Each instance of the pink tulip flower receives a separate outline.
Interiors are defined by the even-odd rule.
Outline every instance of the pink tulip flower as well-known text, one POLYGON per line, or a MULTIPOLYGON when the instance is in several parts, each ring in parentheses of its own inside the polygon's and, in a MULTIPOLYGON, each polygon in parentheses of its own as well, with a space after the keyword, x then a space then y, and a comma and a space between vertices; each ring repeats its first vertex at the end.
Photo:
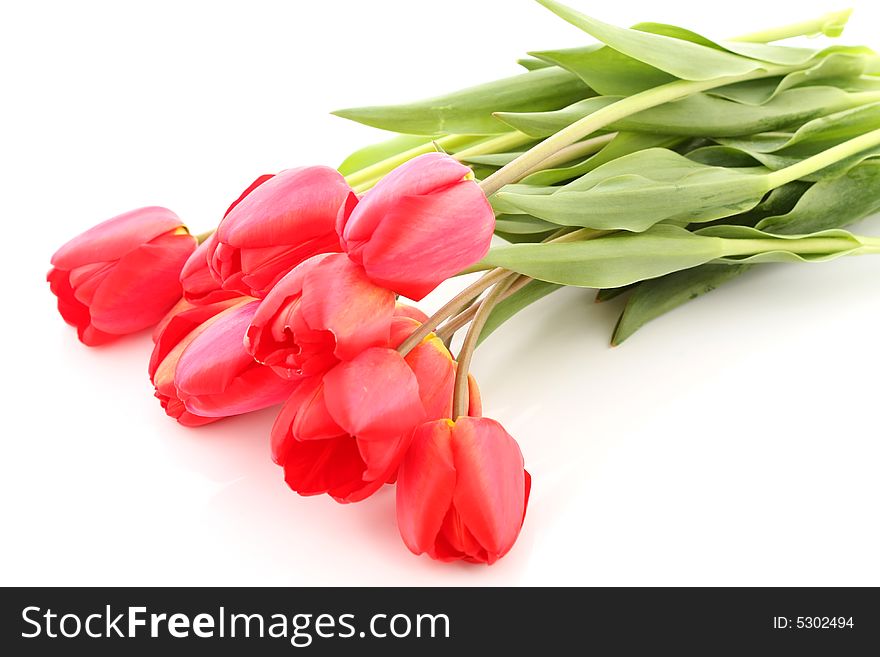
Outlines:
POLYGON ((491 564, 506 554, 514 544, 522 526, 530 492, 530 477, 523 467, 523 457, 516 442, 499 423, 488 418, 460 417, 454 422, 448 419, 427 422, 416 429, 406 455, 400 466, 397 483, 397 513, 399 530, 406 545, 415 554, 427 553, 431 558, 446 561, 458 560, 491 564))
POLYGON ((495 224, 494 213, 485 196, 473 179, 469 168, 448 156, 438 153, 430 153, 419 156, 396 168, 382 179, 359 200, 354 194, 350 194, 337 219, 337 228, 343 248, 355 262, 361 264, 372 281, 411 299, 420 300, 441 282, 482 258, 488 251, 495 224))
POLYGON ((196 247, 196 241, 175 213, 162 207, 145 207, 122 214, 97 225, 62 246, 52 257, 52 268, 47 277, 51 290, 58 297, 58 309, 65 321, 77 328, 79 338, 84 344, 92 346, 153 326, 162 318, 181 296, 180 272, 185 262, 196 247))
POLYGON ((316 166, 286 170, 274 176, 259 178, 230 208, 215 233, 216 237, 208 248, 208 260, 211 271, 224 289, 259 298, 265 297, 275 283, 300 263, 314 255, 341 251, 334 227, 338 210, 351 190, 340 173, 327 167, 316 166))
MULTIPOLYGON (((340 363, 321 377, 306 379, 284 406, 272 430, 273 459, 284 468, 286 483, 300 495, 329 494, 339 502, 355 502, 365 498, 396 478, 397 470, 409 444, 414 428, 424 422, 449 413, 454 379, 454 362, 441 341, 432 338, 422 342, 404 358, 393 348, 369 348, 350 361, 340 363)), ((400 316, 406 322, 413 320, 400 316)))
POLYGON ((295 391, 297 383, 279 378, 270 369, 255 362, 243 347, 244 333, 253 317, 259 302, 245 296, 208 305, 193 305, 184 300, 174 309, 179 311, 166 322, 157 336, 150 368, 151 379, 156 389, 156 394, 167 414, 187 426, 197 426, 225 417, 262 409, 283 402, 295 391))
POLYGON ((369 347, 388 345, 391 322, 395 309, 395 298, 391 291, 375 285, 367 278, 362 269, 343 254, 329 254, 311 258, 301 264, 277 283, 261 303, 247 332, 245 345, 256 360, 272 367, 281 376, 289 378, 318 375, 326 371, 341 360, 350 360, 369 347))

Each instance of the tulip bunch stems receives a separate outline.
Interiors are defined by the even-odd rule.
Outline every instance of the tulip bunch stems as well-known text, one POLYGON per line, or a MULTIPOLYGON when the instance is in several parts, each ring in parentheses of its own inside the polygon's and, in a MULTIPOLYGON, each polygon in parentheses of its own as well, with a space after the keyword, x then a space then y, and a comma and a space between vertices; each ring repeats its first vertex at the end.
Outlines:
POLYGON ((493 309, 502 298, 505 292, 513 284, 515 276, 507 276, 495 284, 479 304, 458 355, 454 388, 452 411, 452 418, 457 419, 468 415, 470 399, 469 390, 469 375, 470 364, 481 332, 493 309))
POLYGON ((496 268, 486 274, 450 300, 409 336, 397 349, 404 356, 417 346, 426 338, 444 321, 464 309, 470 302, 481 294, 487 289, 511 275, 508 270, 501 268, 496 268))
MULTIPOLYGON (((455 333, 461 328, 469 323, 474 317, 481 304, 473 302, 463 310, 443 324, 436 332, 439 338, 448 345, 455 333)), ((503 301, 521 289, 534 279, 524 275, 519 275, 503 279, 511 281, 510 285, 499 298, 498 302, 503 301)))

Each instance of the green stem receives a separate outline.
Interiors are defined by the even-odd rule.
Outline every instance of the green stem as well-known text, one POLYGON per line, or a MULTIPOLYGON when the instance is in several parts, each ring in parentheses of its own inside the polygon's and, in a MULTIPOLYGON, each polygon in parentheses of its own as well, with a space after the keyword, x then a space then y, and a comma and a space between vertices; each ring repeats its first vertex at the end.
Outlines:
POLYGON ((214 233, 216 229, 212 229, 199 234, 194 236, 196 239, 198 244, 200 245, 210 237, 214 233))
POLYGON ((491 286, 507 277, 511 273, 505 269, 497 268, 482 277, 450 300, 409 336, 397 349, 404 357, 446 319, 454 315, 464 308, 469 302, 491 286))
POLYGON ((797 66, 770 66, 742 75, 728 76, 700 81, 679 80, 640 92, 599 109, 547 138, 482 181, 480 185, 486 195, 490 196, 507 184, 516 182, 536 166, 562 149, 606 126, 636 113, 665 103, 675 101, 700 92, 738 82, 775 76, 806 68, 812 64, 797 66))
POLYGON ((842 29, 853 9, 845 9, 837 12, 831 12, 817 18, 735 37, 730 41, 765 43, 801 36, 808 36, 831 32, 828 36, 836 36, 838 31, 834 29, 838 25, 842 29))
POLYGON ((450 135, 430 143, 404 152, 350 175, 347 180, 356 193, 360 193, 366 191, 372 187, 385 175, 398 166, 419 155, 435 151, 435 143, 445 150, 454 151, 460 145, 466 145, 464 149, 450 153, 455 160, 461 161, 473 156, 505 152, 512 148, 518 147, 535 140, 523 133, 515 131, 489 138, 481 137, 477 138, 467 135, 450 135), (460 142, 454 142, 451 138, 459 138, 460 142), (480 140, 476 143, 472 143, 476 139, 480 140))
POLYGON ((880 254, 880 238, 876 237, 864 237, 860 236, 856 238, 863 246, 854 253, 858 255, 880 254))
POLYGON ((457 363, 453 397, 452 418, 456 421, 459 417, 467 416, 469 409, 469 386, 468 375, 474 351, 483 327, 488 319, 492 309, 500 300, 504 293, 513 282, 514 277, 509 277, 498 282, 480 304, 469 328, 457 358, 457 363))
POLYGON ((466 147, 483 139, 483 136, 453 134, 442 137, 402 152, 373 164, 353 173, 346 177, 347 182, 354 187, 381 177, 403 163, 419 155, 436 151, 435 143, 445 150, 454 150, 461 147, 466 147))
POLYGON ((765 174, 769 189, 773 189, 816 172, 839 161, 864 151, 880 144, 880 129, 877 129, 836 145, 822 152, 782 169, 765 174))
POLYGON ((535 139, 519 131, 512 131, 493 137, 457 152, 451 156, 458 161, 464 161, 470 157, 489 154, 508 152, 510 149, 519 147, 531 142, 535 139))
MULTIPOLYGON (((801 255, 814 255, 829 254, 852 249, 854 245, 852 239, 847 237, 806 237, 798 239, 772 238, 742 239, 724 239, 724 257, 754 255, 763 253, 783 250, 801 255)), ((860 242, 864 238, 858 238, 860 242)))
MULTIPOLYGON (((457 331, 473 319, 479 307, 479 303, 474 303, 446 322, 436 332, 437 336, 446 344, 457 331)), ((522 275, 511 278, 511 284, 500 297, 497 301, 501 302, 508 298, 534 279, 527 276, 522 275)))
POLYGON ((612 132, 577 142, 560 150, 556 153, 528 170, 523 178, 535 172, 556 167, 569 162, 600 151, 604 146, 611 142, 618 133, 612 132))

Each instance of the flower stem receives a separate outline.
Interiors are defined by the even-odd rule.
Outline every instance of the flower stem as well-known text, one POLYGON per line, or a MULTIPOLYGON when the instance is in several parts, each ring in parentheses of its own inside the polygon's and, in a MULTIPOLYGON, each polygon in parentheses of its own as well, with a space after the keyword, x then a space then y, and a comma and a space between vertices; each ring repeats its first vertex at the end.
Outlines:
MULTIPOLYGON (((618 231, 599 230, 587 228, 571 230, 567 227, 553 233, 550 237, 545 239, 542 243, 561 243, 575 241, 583 241, 598 238, 618 231)), ((457 330, 473 319, 479 305, 475 303, 471 305, 464 304, 455 312, 459 313, 451 318, 437 333, 444 342, 448 341, 457 330)), ((507 281, 511 284, 498 301, 504 300, 530 282, 532 278, 508 270, 496 269, 507 274, 497 282, 507 281)))
POLYGON ((828 149, 782 169, 766 174, 766 179, 771 189, 778 187, 816 172, 839 161, 873 147, 880 145, 880 129, 877 129, 836 145, 828 149))
MULTIPOLYGON (((479 307, 480 304, 474 303, 446 322, 436 332, 437 335, 444 343, 451 339, 455 333, 473 319, 479 307)), ((505 300, 528 284, 533 279, 524 275, 514 276, 510 285, 501 296, 499 302, 505 300)))
POLYGON ((404 356, 420 343, 442 322, 462 309, 472 300, 488 288, 508 276, 510 272, 504 269, 498 268, 488 273, 454 297, 435 313, 403 342, 397 349, 404 356))
POLYGON ((347 182, 353 187, 381 177, 396 167, 417 156, 425 153, 436 152, 435 143, 446 150, 453 150, 464 146, 468 146, 485 138, 481 136, 453 134, 441 137, 433 141, 429 141, 425 144, 404 151, 366 167, 355 172, 346 177, 347 182))
POLYGON ((506 152, 510 149, 522 146, 534 140, 534 138, 518 131, 513 131, 496 136, 452 154, 451 156, 458 161, 462 161, 474 156, 506 152))
POLYGON ((584 156, 594 154, 600 150, 614 138, 618 134, 615 132, 597 136, 592 138, 577 142, 560 150, 556 153, 548 158, 537 164, 525 173, 523 177, 527 176, 538 171, 552 168, 584 156))
POLYGON ((209 230, 199 234, 193 236, 196 238, 198 244, 200 245, 213 235, 216 230, 216 228, 209 230))
POLYGON ((511 277, 507 277, 496 284, 479 305, 457 358, 457 363, 453 397, 452 418, 455 420, 468 414, 469 406, 469 388, 468 375, 474 351, 483 327, 487 321, 493 307, 501 300, 502 296, 514 281, 511 277))
POLYGON ((875 238, 869 238, 857 237, 855 242, 851 237, 841 236, 813 237, 807 236, 802 238, 790 239, 782 238, 724 239, 724 257, 737 256, 745 256, 777 251, 783 251, 795 253, 799 255, 816 255, 831 254, 855 250, 856 253, 873 253, 879 241, 875 238))
POLYGON ((851 9, 845 9, 840 11, 828 13, 817 18, 765 30, 732 38, 731 41, 759 43, 766 43, 801 36, 810 36, 822 33, 834 32, 828 36, 837 36, 837 31, 833 28, 837 27, 842 28, 852 11, 851 9))

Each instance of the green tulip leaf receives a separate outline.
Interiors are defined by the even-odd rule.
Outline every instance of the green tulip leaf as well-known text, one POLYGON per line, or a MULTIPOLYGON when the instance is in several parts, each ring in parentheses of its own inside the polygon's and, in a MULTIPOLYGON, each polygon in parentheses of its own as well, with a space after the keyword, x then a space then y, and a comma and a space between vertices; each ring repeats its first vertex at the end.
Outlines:
POLYGON ((880 101, 833 113, 811 120, 800 127, 792 134, 779 133, 773 134, 757 134, 750 137, 735 139, 719 139, 722 144, 749 152, 762 153, 778 153, 795 156, 809 156, 842 142, 880 127, 880 101))
POLYGON ((525 184, 540 186, 554 185, 558 183, 572 180, 592 171, 600 166, 625 155, 650 148, 670 148, 681 141, 680 137, 659 134, 628 132, 619 132, 600 151, 575 164, 563 167, 553 168, 535 172, 524 178, 521 182, 525 184))
POLYGON ((720 285, 738 276, 748 269, 748 265, 706 264, 673 273, 640 283, 631 294, 614 330, 611 341, 612 345, 619 345, 647 323, 672 310, 715 289, 720 285))
POLYGON ((525 57, 517 60, 517 63, 528 71, 536 70, 552 66, 552 64, 546 61, 532 57, 525 57))
POLYGON ((798 202, 790 211, 765 217, 756 226, 759 230, 779 234, 800 234, 844 227, 872 214, 880 210, 880 161, 875 159, 865 161, 852 168, 841 176, 819 181, 807 190, 798 202))
POLYGON ((535 234, 553 232, 560 228, 556 225, 528 215, 516 214, 501 214, 496 217, 496 230, 508 234, 535 234))
POLYGON ((494 307, 480 333, 478 344, 484 340, 502 324, 521 310, 551 293, 559 289, 563 286, 537 280, 533 280, 494 307))
POLYGON ((721 77, 742 75, 771 65, 801 65, 809 61, 816 55, 816 51, 810 49, 744 42, 713 42, 692 32, 671 26, 663 26, 669 29, 666 33, 655 33, 638 29, 621 28, 599 21, 552 0, 537 0, 544 6, 557 15, 618 52, 680 79, 691 80, 707 80, 721 77))
POLYGON ((586 241, 557 243, 519 244, 492 248, 482 263, 496 267, 502 267, 543 281, 564 285, 598 288, 618 287, 702 264, 724 256, 723 240, 696 235, 682 228, 660 224, 642 233, 620 233, 586 241))
MULTIPOLYGON (((757 228, 766 233, 797 235, 844 227, 880 211, 880 161, 870 160, 858 165, 842 176, 808 186, 792 209, 779 214, 767 216, 757 223, 757 228)), ((641 283, 629 298, 612 339, 613 344, 621 343, 648 322, 744 273, 752 265, 718 265, 708 264, 641 283)), ((770 196, 794 185, 807 186, 803 183, 795 182, 777 189, 770 196)), ((777 207, 788 203, 789 199, 776 202, 777 207)))
POLYGON ((496 194, 496 210, 500 203, 506 212, 529 214, 559 225, 588 227, 600 230, 643 231, 660 222, 674 221, 679 223, 706 222, 746 211, 757 205, 769 190, 764 168, 736 169, 707 166, 665 149, 651 148, 621 157, 606 164, 562 187, 523 189, 523 185, 506 187, 496 194))
POLYGON ((429 99, 408 104, 354 108, 335 111, 335 115, 378 128, 415 135, 470 134, 495 134, 508 131, 508 127, 493 117, 493 113, 499 111, 542 111, 560 108, 594 94, 576 75, 557 67, 547 67, 429 99))
MULTIPOLYGON (((750 105, 703 93, 697 94, 636 113, 609 125, 606 130, 619 130, 687 136, 728 137, 747 135, 780 129, 794 124, 798 125, 816 118, 856 107, 862 103, 880 99, 876 93, 850 93, 834 87, 814 86, 796 88, 782 92, 763 105, 750 105)), ((614 96, 600 96, 583 100, 559 110, 521 113, 499 112, 495 115, 506 124, 535 138, 546 137, 599 110, 621 99, 614 96)))

